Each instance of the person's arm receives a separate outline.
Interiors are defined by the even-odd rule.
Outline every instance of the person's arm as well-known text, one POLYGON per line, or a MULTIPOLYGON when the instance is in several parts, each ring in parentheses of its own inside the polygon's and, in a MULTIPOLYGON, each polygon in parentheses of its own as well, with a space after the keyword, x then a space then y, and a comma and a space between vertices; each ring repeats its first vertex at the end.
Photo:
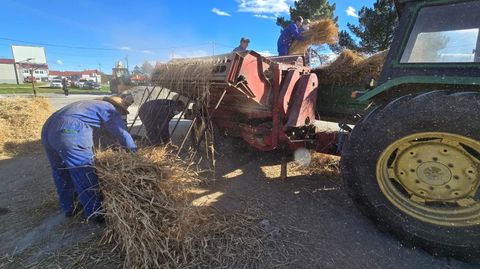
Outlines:
POLYGON ((121 116, 118 112, 114 111, 109 111, 108 118, 104 121, 103 126, 110 134, 116 138, 125 149, 135 152, 137 148, 136 145, 127 129, 123 120, 121 116))
POLYGON ((292 23, 288 28, 289 33, 293 38, 295 40, 301 41, 305 41, 306 39, 302 34, 302 32, 296 25, 292 23))

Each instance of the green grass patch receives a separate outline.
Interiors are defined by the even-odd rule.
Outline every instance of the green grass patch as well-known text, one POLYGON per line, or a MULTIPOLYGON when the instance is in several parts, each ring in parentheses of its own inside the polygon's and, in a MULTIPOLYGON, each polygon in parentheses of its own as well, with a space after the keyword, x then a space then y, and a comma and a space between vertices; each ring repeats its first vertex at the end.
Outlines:
MULTIPOLYGON (((33 94, 32 85, 27 83, 18 85, 16 84, 10 84, 0 83, 0 94, 33 94)), ((81 89, 69 87, 69 94, 106 94, 110 93, 109 86, 102 85, 100 90, 93 90, 81 89)), ((39 83, 34 85, 38 93, 52 93, 63 94, 63 90, 59 88, 49 88, 49 84, 39 83)))

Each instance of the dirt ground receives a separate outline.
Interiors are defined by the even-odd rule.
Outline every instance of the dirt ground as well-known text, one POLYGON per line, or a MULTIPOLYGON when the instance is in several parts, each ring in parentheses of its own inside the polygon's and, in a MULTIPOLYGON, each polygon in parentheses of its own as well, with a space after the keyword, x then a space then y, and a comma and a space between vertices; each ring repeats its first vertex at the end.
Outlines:
MULTIPOLYGON (((209 191, 200 198, 221 210, 233 210, 246 204, 253 205, 258 212, 262 225, 285 244, 283 251, 274 254, 280 268, 479 268, 479 266, 443 257, 434 257, 420 249, 407 247, 395 238, 378 230, 373 223, 357 210, 343 189, 341 178, 337 172, 317 171, 310 173, 290 171, 288 180, 280 180, 280 155, 276 153, 256 153, 243 147, 235 148, 225 148, 229 153, 218 158, 215 182, 209 186, 209 191)), ((26 145, 24 146, 37 149, 27 155, 0 160, 0 268, 118 268, 122 261, 118 250, 111 251, 111 246, 101 246, 99 243, 104 226, 86 222, 81 216, 71 219, 65 218, 60 210, 46 157, 38 146, 26 145)))
MULTIPOLYGON (((284 262, 278 266, 285 268, 474 268, 476 266, 445 258, 436 258, 419 249, 412 249, 404 246, 396 239, 379 231, 371 222, 359 213, 343 190, 340 177, 334 173, 306 175, 292 175, 286 180, 279 180, 279 154, 265 154, 259 155, 247 150, 240 155, 220 158, 218 162, 217 179, 209 191, 203 198, 222 210, 233 210, 246 202, 259 208, 262 219, 262 225, 268 225, 272 232, 288 244, 277 259, 284 262)), ((118 266, 121 262, 118 252, 110 252, 104 249, 92 249, 92 242, 98 242, 102 234, 103 227, 90 223, 86 223, 82 218, 68 219, 60 212, 47 161, 41 150, 26 156, 20 156, 13 159, 0 161, 0 220, 2 224, 0 228, 0 267, 13 268, 42 267, 65 267, 86 266, 90 263, 107 268, 118 266), (90 260, 101 259, 100 263, 94 263, 90 260)))

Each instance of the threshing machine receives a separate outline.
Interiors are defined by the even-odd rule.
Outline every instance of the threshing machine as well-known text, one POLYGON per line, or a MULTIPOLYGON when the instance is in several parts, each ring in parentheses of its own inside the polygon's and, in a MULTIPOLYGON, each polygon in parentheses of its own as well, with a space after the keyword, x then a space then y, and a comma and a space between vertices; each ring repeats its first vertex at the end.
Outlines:
MULTIPOLYGON (((209 85, 207 107, 209 120, 222 132, 231 136, 240 137, 255 149, 262 151, 285 150, 293 150, 300 147, 310 148, 333 154, 338 153, 336 132, 322 130, 317 122, 316 108, 318 85, 317 76, 305 65, 303 56, 291 56, 266 58, 253 51, 226 54, 207 58, 199 59, 195 61, 209 61, 207 67, 213 71, 204 82, 196 81, 191 72, 186 72, 180 77, 175 78, 176 82, 184 81, 183 90, 173 86, 172 90, 188 96, 188 86, 197 83, 205 83, 209 85)), ((184 61, 176 60, 175 65, 195 65, 199 63, 189 59, 184 61)))

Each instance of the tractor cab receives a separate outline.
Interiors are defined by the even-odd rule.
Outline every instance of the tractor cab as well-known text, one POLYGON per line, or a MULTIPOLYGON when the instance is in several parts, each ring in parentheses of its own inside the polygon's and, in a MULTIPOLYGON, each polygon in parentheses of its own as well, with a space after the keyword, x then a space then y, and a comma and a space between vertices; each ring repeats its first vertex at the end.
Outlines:
POLYGON ((478 87, 480 72, 480 15, 480 1, 426 1, 399 0, 395 1, 400 20, 388 55, 378 83, 379 86, 360 98, 359 101, 372 99, 383 102, 399 95, 401 88, 401 95, 405 94, 405 90, 414 92, 427 90, 434 85, 438 89, 470 89, 478 87))

